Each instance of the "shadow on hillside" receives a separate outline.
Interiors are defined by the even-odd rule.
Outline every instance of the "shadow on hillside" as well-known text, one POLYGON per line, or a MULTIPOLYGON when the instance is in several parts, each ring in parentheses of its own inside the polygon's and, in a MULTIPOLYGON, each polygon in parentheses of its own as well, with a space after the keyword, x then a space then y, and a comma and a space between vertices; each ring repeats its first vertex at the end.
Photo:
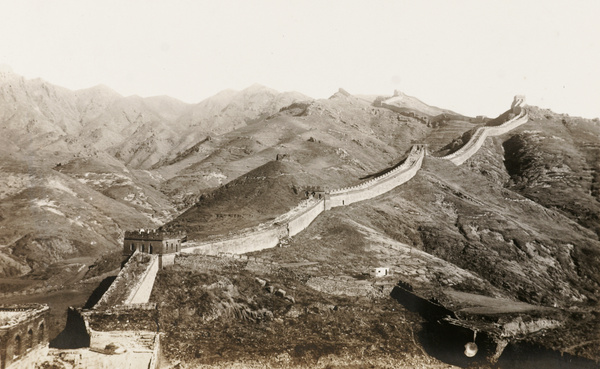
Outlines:
POLYGON ((85 347, 89 347, 90 343, 90 337, 86 330, 84 321, 81 315, 75 309, 70 307, 67 312, 67 320, 65 329, 49 342, 49 346, 52 348, 65 349, 73 349, 85 347))
POLYGON ((85 309, 90 309, 97 303, 107 290, 116 278, 116 276, 112 276, 104 279, 93 291, 83 307, 85 309))
MULTIPOLYGON (((61 349, 72 349, 84 347, 89 347, 90 342, 90 338, 86 330, 84 321, 78 311, 70 307, 67 313, 67 321, 64 329, 53 339, 49 343, 50 347, 61 349)), ((116 276, 112 276, 104 279, 91 294, 82 309, 90 309, 97 303, 116 278, 116 276)))
POLYGON ((561 353, 528 344, 511 344, 506 347, 495 368, 504 369, 538 368, 551 369, 585 369, 600 368, 600 364, 592 360, 561 353))
POLYGON ((472 330, 447 323, 441 319, 447 316, 456 317, 452 311, 447 309, 434 300, 428 300, 413 293, 410 285, 400 282, 401 286, 395 286, 390 295, 408 310, 415 312, 425 319, 421 330, 418 335, 419 342, 427 354, 449 364, 465 368, 487 368, 508 369, 533 368, 556 369, 577 369, 600 368, 599 364, 591 360, 566 354, 523 343, 514 343, 508 345, 495 365, 491 364, 489 360, 494 354, 496 349, 496 342, 484 332, 478 332, 475 339, 478 349, 477 354, 471 358, 464 356, 465 344, 474 340, 474 334, 472 330))
POLYGON ((474 341, 474 333, 469 329, 452 325, 444 322, 440 323, 427 321, 422 324, 422 329, 418 335, 419 341, 426 353, 446 363, 464 368, 482 368, 489 367, 488 357, 493 356, 495 349, 495 343, 483 332, 478 333, 475 340, 478 350, 477 354, 471 358, 467 357, 464 353, 466 344, 474 341))

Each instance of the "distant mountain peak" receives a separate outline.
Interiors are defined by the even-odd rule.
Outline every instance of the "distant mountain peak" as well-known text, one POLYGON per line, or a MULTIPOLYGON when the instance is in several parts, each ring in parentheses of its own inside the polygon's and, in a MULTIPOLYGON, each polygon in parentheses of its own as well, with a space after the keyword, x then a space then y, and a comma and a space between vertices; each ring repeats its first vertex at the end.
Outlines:
POLYGON ((5 64, 0 64, 0 82, 4 80, 14 80, 18 78, 22 78, 22 77, 14 73, 12 68, 9 66, 5 64))
POLYGON ((109 95, 113 95, 116 97, 121 97, 123 96, 111 88, 103 84, 99 84, 92 87, 76 90, 75 93, 80 95, 83 94, 94 94, 109 95))
POLYGON ((246 88, 241 91, 243 93, 255 93, 259 91, 266 91, 274 93, 278 93, 278 91, 258 83, 255 83, 250 86, 246 88))
POLYGON ((341 97, 352 97, 353 95, 349 93, 349 92, 342 88, 339 88, 337 92, 332 95, 329 99, 331 99, 341 97))

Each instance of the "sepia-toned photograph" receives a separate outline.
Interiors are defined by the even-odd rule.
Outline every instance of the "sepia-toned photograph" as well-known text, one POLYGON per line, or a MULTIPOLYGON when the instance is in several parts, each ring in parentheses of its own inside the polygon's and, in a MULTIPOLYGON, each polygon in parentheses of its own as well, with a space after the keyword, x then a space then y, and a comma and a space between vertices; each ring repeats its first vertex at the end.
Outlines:
POLYGON ((361 0, 168 0, 0 0, 0 369, 385 369, 517 369, 600 369, 600 1, 361 0))

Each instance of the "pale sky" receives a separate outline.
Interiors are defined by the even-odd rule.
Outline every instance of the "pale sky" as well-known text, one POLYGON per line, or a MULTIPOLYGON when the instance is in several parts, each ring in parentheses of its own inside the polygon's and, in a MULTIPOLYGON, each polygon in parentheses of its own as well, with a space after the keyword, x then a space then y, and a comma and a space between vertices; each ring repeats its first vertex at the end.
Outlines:
POLYGON ((495 116, 508 108, 514 94, 525 94, 529 104, 550 108, 556 112, 593 118, 600 116, 600 1, 450 1, 292 1, 174 1, 81 1, 18 1, 0 0, 0 64, 10 65, 15 73, 31 78, 39 78, 74 90, 104 84, 125 96, 135 94, 142 96, 168 95, 190 103, 196 103, 226 88, 241 89, 257 82, 280 91, 299 91, 315 98, 327 98, 341 87, 352 93, 390 95, 397 89, 431 104, 466 114, 495 116))

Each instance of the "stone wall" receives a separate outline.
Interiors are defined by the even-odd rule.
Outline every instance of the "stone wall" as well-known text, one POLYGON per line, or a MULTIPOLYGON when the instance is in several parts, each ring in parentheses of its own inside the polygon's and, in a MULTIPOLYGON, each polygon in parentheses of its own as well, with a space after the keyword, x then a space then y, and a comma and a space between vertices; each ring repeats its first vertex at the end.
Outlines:
POLYGON ((146 269, 140 279, 140 282, 132 287, 131 293, 125 302, 126 305, 133 304, 147 303, 150 297, 156 275, 159 269, 159 256, 152 255, 151 260, 148 265, 146 269))
POLYGON ((325 209, 328 210, 334 207, 343 206, 356 202, 370 199, 383 194, 406 182, 416 175, 422 164, 426 151, 424 146, 420 145, 414 145, 404 163, 391 171, 368 181, 352 187, 343 188, 331 191, 326 198, 325 209))
POLYGON ((213 255, 220 253, 230 253, 239 254, 251 252, 274 247, 279 244, 279 240, 287 235, 287 227, 271 225, 263 229, 248 232, 247 234, 234 236, 230 238, 201 243, 196 243, 188 242, 191 246, 182 249, 182 253, 191 253, 213 255))
POLYGON ((297 234, 308 227, 316 218, 319 214, 325 210, 325 200, 320 200, 315 204, 309 207, 302 213, 291 220, 289 222, 287 226, 287 236, 291 237, 297 234))
POLYGON ((449 160, 456 165, 460 165, 473 156, 481 147, 487 137, 499 136, 506 133, 528 121, 527 110, 518 106, 513 109, 517 109, 520 111, 517 116, 499 126, 487 127, 481 127, 477 129, 475 133, 467 143, 457 151, 441 158, 449 160))
POLYGON ((136 303, 147 302, 143 300, 145 292, 149 288, 151 292, 158 266, 158 255, 152 255, 135 251, 124 266, 120 271, 116 278, 94 307, 94 309, 105 309, 120 305, 131 303, 134 298, 136 303), (136 297, 138 291, 140 291, 140 295, 136 297))
POLYGON ((355 186, 331 191, 326 195, 324 200, 319 200, 312 204, 308 203, 305 207, 296 208, 280 217, 272 223, 256 230, 250 229, 243 234, 221 239, 199 243, 188 242, 188 246, 182 249, 182 253, 192 253, 210 255, 215 255, 222 253, 243 254, 277 246, 283 237, 292 237, 308 227, 320 213, 334 207, 348 205, 352 203, 369 199, 380 195, 411 179, 420 168, 425 154, 425 148, 421 145, 414 145, 403 164, 380 176, 355 186))

